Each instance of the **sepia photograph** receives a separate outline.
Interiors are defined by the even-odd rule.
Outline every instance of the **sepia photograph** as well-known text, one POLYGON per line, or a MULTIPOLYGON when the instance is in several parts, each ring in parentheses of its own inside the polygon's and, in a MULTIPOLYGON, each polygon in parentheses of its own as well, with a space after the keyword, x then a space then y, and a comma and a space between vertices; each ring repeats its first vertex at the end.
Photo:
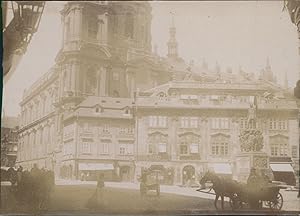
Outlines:
POLYGON ((1 198, 0 215, 193 215, 300 215, 299 171, 300 113, 300 0, 256 1, 54 1, 33 1, 1 1, 2 19, 2 86, 1 121, 1 198))

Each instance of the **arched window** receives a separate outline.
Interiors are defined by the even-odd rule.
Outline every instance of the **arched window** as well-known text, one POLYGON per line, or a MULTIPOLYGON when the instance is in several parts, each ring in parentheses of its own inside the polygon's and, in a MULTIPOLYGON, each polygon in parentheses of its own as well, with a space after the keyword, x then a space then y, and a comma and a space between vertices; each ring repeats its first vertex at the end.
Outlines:
POLYGON ((65 41, 69 41, 70 39, 70 31, 71 33, 70 27, 71 29, 70 24, 70 18, 68 18, 66 24, 64 25, 66 25, 65 29, 66 27, 65 32, 66 30, 65 37, 65 41))
POLYGON ((97 39, 98 29, 98 22, 96 18, 97 17, 93 17, 89 19, 87 23, 88 33, 88 39, 96 40, 97 39))
POLYGON ((100 40, 103 41, 105 37, 104 36, 105 31, 104 30, 104 22, 101 18, 99 21, 99 30, 100 40))
POLYGON ((87 70, 86 77, 86 83, 85 87, 87 95, 88 94, 94 95, 96 94, 97 82, 96 70, 93 68, 91 68, 87 70))
POLYGON ((126 14, 125 27, 125 36, 131 38, 133 38, 134 30, 134 19, 133 14, 129 13, 126 14))

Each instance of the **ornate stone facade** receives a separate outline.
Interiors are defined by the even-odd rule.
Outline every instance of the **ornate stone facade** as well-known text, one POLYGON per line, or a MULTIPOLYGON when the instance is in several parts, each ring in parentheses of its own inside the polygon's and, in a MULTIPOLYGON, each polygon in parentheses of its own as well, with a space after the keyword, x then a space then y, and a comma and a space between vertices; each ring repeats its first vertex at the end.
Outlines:
POLYGON ((293 145, 298 149, 297 110, 296 102, 289 93, 274 83, 256 79, 250 74, 242 73, 234 74, 230 71, 224 72, 209 70, 205 64, 201 68, 187 63, 176 55, 163 58, 151 52, 151 36, 150 32, 151 16, 151 9, 148 2, 74 2, 67 3, 61 14, 64 27, 64 37, 61 49, 57 56, 55 66, 26 92, 20 106, 22 107, 18 163, 29 170, 34 163, 54 170, 57 177, 79 179, 90 171, 106 169, 106 178, 127 181, 137 179, 143 169, 147 168, 160 170, 164 173, 161 182, 169 184, 185 183, 190 179, 197 180, 206 170, 217 167, 221 164, 235 171, 235 155, 240 152, 239 134, 246 129, 261 129, 264 139, 264 145, 262 150, 270 156, 292 157, 293 145), (254 101, 255 96, 257 101, 256 122, 248 122, 248 112, 254 101), (189 78, 184 80, 187 74, 189 78))

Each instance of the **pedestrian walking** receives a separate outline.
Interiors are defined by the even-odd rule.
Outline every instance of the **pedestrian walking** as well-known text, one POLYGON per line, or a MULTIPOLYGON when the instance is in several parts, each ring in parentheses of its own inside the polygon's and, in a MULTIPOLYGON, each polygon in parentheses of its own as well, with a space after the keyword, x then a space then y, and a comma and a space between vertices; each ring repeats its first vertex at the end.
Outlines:
POLYGON ((86 207, 90 209, 98 209, 104 206, 104 199, 103 195, 105 183, 104 185, 104 174, 102 173, 98 175, 97 180, 97 184, 95 192, 92 195, 89 199, 87 203, 86 207))
POLYGON ((102 206, 104 203, 103 195, 104 189, 104 174, 102 173, 98 176, 97 183, 97 187, 96 192, 97 196, 96 194, 97 204, 98 206, 102 206))

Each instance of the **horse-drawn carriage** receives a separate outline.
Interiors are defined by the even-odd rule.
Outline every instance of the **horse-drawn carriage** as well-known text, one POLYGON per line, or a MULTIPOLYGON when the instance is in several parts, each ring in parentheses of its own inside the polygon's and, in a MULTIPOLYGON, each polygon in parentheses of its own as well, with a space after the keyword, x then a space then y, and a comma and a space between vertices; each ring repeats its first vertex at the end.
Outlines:
POLYGON ((160 189, 159 178, 160 174, 159 171, 144 171, 140 179, 141 180, 140 187, 140 193, 142 196, 146 195, 149 190, 153 190, 156 191, 157 196, 161 195, 160 194, 160 189))
POLYGON ((222 205, 222 210, 224 207, 224 197, 228 197, 230 206, 231 206, 232 210, 241 209, 248 206, 252 209, 261 209, 264 205, 268 207, 272 210, 281 210, 283 203, 283 196, 279 191, 285 187, 271 183, 269 183, 253 186, 255 185, 249 185, 245 183, 241 183, 234 180, 228 179, 223 179, 211 172, 207 172, 200 181, 202 188, 198 189, 197 191, 216 195, 214 204, 217 210, 218 209, 217 204, 219 197, 221 197, 222 205), (206 182, 211 182, 212 186, 208 192, 203 190, 206 182), (213 189, 215 193, 209 192, 213 189))
POLYGON ((262 186, 264 187, 257 188, 247 187, 247 185, 241 186, 241 190, 233 195, 233 196, 230 200, 230 204, 233 209, 240 209, 249 204, 250 208, 262 208, 264 204, 272 210, 281 210, 281 209, 283 205, 283 197, 281 193, 280 194, 280 189, 284 189, 284 187, 270 183, 270 184, 262 186))

